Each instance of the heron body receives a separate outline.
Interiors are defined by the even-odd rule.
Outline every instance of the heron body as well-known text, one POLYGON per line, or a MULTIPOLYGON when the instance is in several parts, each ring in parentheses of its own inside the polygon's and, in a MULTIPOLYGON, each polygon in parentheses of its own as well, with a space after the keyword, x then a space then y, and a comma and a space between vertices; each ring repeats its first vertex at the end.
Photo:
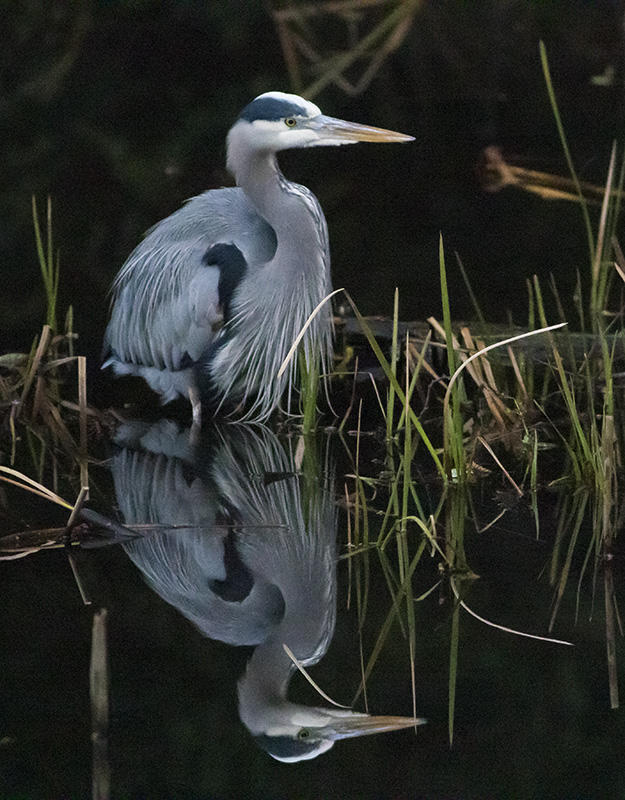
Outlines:
MULTIPOLYGON (((114 283, 111 317, 104 338, 105 366, 111 366, 117 375, 140 375, 167 403, 179 396, 200 396, 202 403, 217 409, 224 406, 245 408, 247 418, 265 419, 277 407, 286 389, 294 385, 298 359, 292 358, 288 368, 279 375, 281 365, 311 314, 331 291, 330 261, 326 221, 318 201, 307 188, 287 180, 278 167, 276 152, 287 148, 345 144, 360 141, 407 141, 413 137, 325 117, 316 105, 295 95, 269 91, 247 105, 227 135, 227 166, 236 179, 236 187, 206 191, 152 228, 126 261, 114 283)), ((324 373, 330 365, 332 350, 332 323, 330 307, 326 302, 307 327, 299 346, 308 370, 315 365, 324 373)))

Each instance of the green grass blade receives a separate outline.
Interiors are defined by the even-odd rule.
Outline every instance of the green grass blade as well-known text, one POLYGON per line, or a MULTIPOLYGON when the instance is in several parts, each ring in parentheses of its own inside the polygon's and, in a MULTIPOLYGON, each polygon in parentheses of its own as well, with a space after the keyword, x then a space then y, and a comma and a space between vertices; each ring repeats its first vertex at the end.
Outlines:
POLYGON ((459 630, 459 623, 460 605, 456 602, 452 616, 452 623, 450 640, 449 663, 448 696, 448 733, 450 748, 453 744, 455 707, 457 682, 458 662, 459 630))
POLYGON ((587 204, 577 175, 560 115, 549 66, 546 48, 544 42, 540 41, 539 46, 542 69, 554 118, 571 177, 575 187, 583 217, 586 230, 590 262, 592 267, 595 251, 595 242, 587 204))
POLYGON ((406 405, 406 398, 403 390, 393 374, 389 363, 382 351, 370 327, 358 309, 348 292, 344 292, 373 351, 388 380, 393 384, 395 393, 403 406, 407 408, 409 417, 428 451, 441 477, 446 481, 446 472, 434 447, 413 409, 406 405))
MULTIPOLYGON (((450 380, 445 398, 451 397, 451 409, 448 401, 444 408, 443 422, 444 426, 444 451, 446 472, 459 482, 464 482, 466 470, 466 463, 463 440, 462 416, 460 410, 460 384, 451 393, 449 388, 454 383, 450 380)), ((454 347, 454 337, 452 327, 451 313, 447 280, 443 240, 442 233, 439 237, 439 269, 444 331, 449 375, 453 376, 457 370, 457 362, 454 347)))
MULTIPOLYGON (((391 360, 390 367, 393 375, 396 377, 397 373, 398 351, 398 302, 399 294, 397 286, 394 295, 393 323, 392 330, 391 355, 391 360)), ((386 423, 386 433, 387 441, 391 439, 393 435, 395 392, 393 383, 390 382, 388 390, 387 400, 386 423)))

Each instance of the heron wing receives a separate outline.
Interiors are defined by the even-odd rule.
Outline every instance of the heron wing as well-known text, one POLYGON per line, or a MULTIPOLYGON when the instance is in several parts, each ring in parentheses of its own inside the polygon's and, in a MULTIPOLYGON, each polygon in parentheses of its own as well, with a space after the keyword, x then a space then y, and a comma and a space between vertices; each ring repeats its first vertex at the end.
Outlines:
POLYGON ((248 269, 259 266, 272 258, 276 245, 275 232, 258 214, 239 188, 206 191, 153 227, 124 264, 113 286, 113 306, 105 337, 105 354, 122 363, 173 371, 187 368, 209 345, 222 321, 222 311, 219 300, 220 268, 204 261, 205 253, 217 243, 234 244, 242 253, 248 269))
MULTIPOLYGON (((117 502, 124 520, 129 525, 145 523, 163 527, 146 532, 145 536, 126 543, 124 549, 156 592, 195 624, 205 635, 237 645, 255 645, 265 640, 280 622, 284 613, 284 598, 275 580, 256 573, 253 563, 247 564, 239 555, 240 541, 246 534, 234 532, 223 512, 223 502, 212 479, 201 476, 189 438, 189 430, 181 429, 173 420, 161 420, 153 424, 138 420, 122 424, 115 432, 116 448, 111 463, 117 502)), ((237 450, 239 459, 232 464, 236 472, 229 476, 230 481, 247 480, 247 473, 241 467, 242 452, 237 450)), ((213 451, 220 439, 203 440, 202 457, 212 463, 213 451)), ((266 546, 272 546, 270 534, 265 533, 266 546)), ((242 442, 249 441, 245 432, 242 442)), ((221 476, 227 485, 229 478, 221 476)))

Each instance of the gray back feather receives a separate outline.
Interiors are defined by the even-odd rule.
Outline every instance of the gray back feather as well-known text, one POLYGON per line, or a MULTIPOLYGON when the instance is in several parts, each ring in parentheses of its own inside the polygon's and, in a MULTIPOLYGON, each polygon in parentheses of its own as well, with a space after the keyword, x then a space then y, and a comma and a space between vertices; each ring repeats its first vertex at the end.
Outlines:
POLYGON ((277 244, 273 230, 257 213, 241 189, 230 188, 208 191, 190 200, 182 208, 153 227, 124 264, 113 285, 112 314, 105 336, 105 348, 121 361, 169 370, 179 369, 182 357, 186 354, 196 361, 215 336, 215 327, 222 322, 217 289, 219 270, 201 262, 207 250, 216 243, 233 243, 241 250, 251 271, 271 259, 277 244))

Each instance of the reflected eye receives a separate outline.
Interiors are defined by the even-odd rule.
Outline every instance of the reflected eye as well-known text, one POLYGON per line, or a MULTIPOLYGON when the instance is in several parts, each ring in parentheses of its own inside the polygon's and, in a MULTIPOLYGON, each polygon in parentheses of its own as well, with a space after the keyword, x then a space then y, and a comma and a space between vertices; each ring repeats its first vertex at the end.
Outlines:
POLYGON ((297 735, 298 739, 305 739, 309 737, 310 733, 308 729, 302 728, 298 733, 297 735))
POLYGON ((286 118, 284 121, 286 126, 290 128, 295 127, 297 124, 297 120, 294 118, 286 118))

